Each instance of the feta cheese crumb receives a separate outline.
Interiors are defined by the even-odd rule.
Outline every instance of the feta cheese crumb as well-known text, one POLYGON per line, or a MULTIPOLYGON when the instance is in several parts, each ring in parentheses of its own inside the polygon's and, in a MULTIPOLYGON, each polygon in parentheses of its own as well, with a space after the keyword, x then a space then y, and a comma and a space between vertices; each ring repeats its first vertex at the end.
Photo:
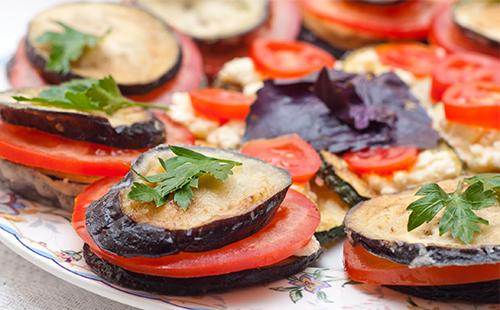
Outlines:
POLYGON ((217 78, 217 84, 235 86, 245 94, 255 94, 263 85, 263 83, 260 76, 256 70, 252 59, 248 57, 242 57, 240 58, 235 58, 225 64, 219 72, 217 78))
POLYGON ((223 148, 236 148, 240 145, 242 137, 244 133, 245 127, 245 121, 238 121, 234 120, 236 121, 231 121, 216 129, 210 132, 207 137, 207 143, 219 146, 223 148))

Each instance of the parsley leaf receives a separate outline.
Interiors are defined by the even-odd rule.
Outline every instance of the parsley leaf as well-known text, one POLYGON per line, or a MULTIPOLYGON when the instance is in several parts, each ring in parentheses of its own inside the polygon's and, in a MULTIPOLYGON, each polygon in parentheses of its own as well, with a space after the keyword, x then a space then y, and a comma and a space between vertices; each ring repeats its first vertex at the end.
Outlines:
POLYGON ((407 229, 411 231, 425 223, 429 223, 443 208, 444 210, 443 215, 439 222, 439 232, 441 236, 449 231, 453 238, 458 239, 467 244, 471 242, 475 234, 481 232, 480 224, 489 225, 488 221, 476 215, 473 211, 494 206, 498 206, 498 194, 500 190, 500 174, 481 174, 476 176, 460 181, 455 191, 451 193, 446 193, 438 184, 431 184, 425 185, 415 194, 418 196, 423 196, 410 204, 406 209, 411 211, 408 222, 407 229), (470 184, 464 191, 464 183, 470 184))
POLYGON ((31 102, 38 105, 88 112, 95 111, 100 111, 110 115, 121 109, 129 107, 141 107, 147 109, 162 109, 166 110, 169 108, 146 103, 136 102, 123 97, 115 81, 110 75, 100 80, 86 79, 77 79, 64 83, 60 85, 47 88, 41 91, 38 97, 29 98, 22 96, 13 96, 13 99, 20 102, 31 102))
POLYGON ((149 176, 145 176, 132 169, 135 174, 146 183, 134 182, 128 196, 130 199, 143 202, 154 202, 158 208, 167 202, 172 200, 182 209, 188 208, 193 196, 192 188, 198 188, 199 184, 199 178, 204 175, 209 175, 220 181, 226 180, 229 176, 233 174, 232 169, 236 166, 242 165, 241 163, 234 161, 209 157, 195 151, 181 147, 172 145, 168 147, 176 156, 167 159, 157 158, 164 171, 155 175, 149 176))
POLYGON ((91 48, 96 46, 100 38, 90 34, 81 32, 60 21, 54 21, 63 28, 63 32, 56 32, 48 31, 44 33, 36 39, 37 43, 46 44, 49 46, 50 50, 49 58, 46 64, 46 69, 52 71, 64 73, 69 73, 71 62, 78 60, 82 55, 85 48, 91 48))

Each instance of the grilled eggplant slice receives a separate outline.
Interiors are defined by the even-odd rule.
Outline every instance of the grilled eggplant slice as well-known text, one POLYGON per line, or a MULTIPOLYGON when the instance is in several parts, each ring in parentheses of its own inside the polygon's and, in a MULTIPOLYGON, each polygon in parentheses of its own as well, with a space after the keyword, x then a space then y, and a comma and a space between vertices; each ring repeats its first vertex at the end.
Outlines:
MULTIPOLYGON (((362 203, 350 210, 344 221, 348 238, 355 244, 360 244, 369 251, 390 260, 413 267, 432 266, 467 265, 495 263, 500 262, 500 208, 487 208, 476 211, 479 216, 488 220, 490 225, 483 226, 481 231, 468 246, 452 238, 446 234, 440 237, 438 229, 432 229, 432 227, 438 227, 437 222, 442 215, 438 214, 431 222, 410 232, 407 231, 408 212, 405 207, 418 198, 414 195, 416 191, 409 191, 396 195, 381 196, 362 203)), ((456 188, 457 180, 450 180, 439 183, 445 191, 450 192, 456 188)))
POLYGON ((453 19, 455 23, 462 31, 465 35, 479 44, 495 48, 500 48, 500 2, 493 0, 471 1, 460 0, 453 6, 453 19))
MULTIPOLYGON (((130 200, 126 197, 133 183, 140 181, 137 175, 131 172, 107 194, 88 208, 86 214, 86 223, 89 233, 99 247, 121 256, 157 256, 174 254, 181 251, 196 252, 218 248, 251 235, 267 224, 283 200, 291 183, 291 177, 286 171, 263 162, 234 152, 199 147, 191 148, 208 156, 239 161, 243 164, 233 169, 234 174, 222 183, 211 178, 201 178, 199 188, 195 190, 192 202, 187 210, 182 210, 172 203, 159 207, 130 200)), ((139 173, 146 175, 160 168, 157 157, 166 158, 173 155, 166 146, 159 146, 140 156, 132 166, 139 173)))
POLYGON ((110 282, 130 289, 168 295, 198 295, 217 291, 221 291, 270 282, 288 277, 301 271, 315 262, 323 251, 318 250, 312 254, 305 256, 293 256, 279 263, 266 267, 255 269, 245 270, 222 275, 210 276, 194 278, 172 278, 155 276, 131 272, 103 260, 98 257, 89 249, 88 245, 84 245, 83 252, 85 260, 92 270, 101 277, 110 282))
POLYGON ((138 8, 124 5, 107 3, 85 3, 69 3, 56 6, 42 12, 33 18, 29 26, 28 33, 26 40, 27 55, 33 65, 41 71, 44 78, 49 82, 55 84, 74 78, 91 78, 98 79, 111 74, 117 82, 122 92, 127 95, 147 93, 175 77, 180 67, 182 55, 181 49, 177 38, 164 22, 150 14, 138 8), (38 43, 37 38, 47 31, 61 31, 55 21, 63 22, 79 31, 101 37, 97 45, 93 48, 85 51, 79 59, 71 64, 71 71, 67 74, 45 70, 50 51, 50 47, 45 44, 38 43))
POLYGON ((79 182, 75 182, 64 178, 54 177, 33 168, 24 166, 10 162, 6 160, 0 160, 0 185, 11 190, 11 191, 24 198, 48 205, 72 211, 74 198, 82 191, 87 184, 79 182))
POLYGON ((267 0, 136 0, 135 2, 140 6, 159 16, 168 24, 180 31, 203 43, 212 43, 229 39, 234 40, 234 39, 245 35, 259 28, 268 18, 269 6, 267 0))
POLYGON ((338 194, 330 190, 326 184, 319 185, 312 181, 311 189, 317 198, 315 199, 321 215, 321 221, 315 233, 315 237, 319 241, 321 245, 326 245, 331 244, 339 238, 344 236, 344 232, 343 221, 349 207, 340 197, 338 194))
POLYGON ((376 196, 375 195, 364 180, 350 170, 342 159, 331 152, 323 151, 320 153, 322 160, 322 165, 318 174, 324 181, 327 186, 333 191, 338 194, 347 205, 353 206, 372 197, 376 196))
POLYGON ((125 108, 117 111, 111 116, 101 112, 86 113, 78 111, 35 105, 31 103, 18 102, 11 97, 18 96, 36 97, 43 88, 36 89, 25 89, 0 93, 0 115, 5 122, 16 125, 34 128, 46 132, 77 140, 102 144, 107 146, 128 149, 139 149, 152 147, 165 142, 166 137, 164 124, 154 116, 152 112, 137 107, 125 108))

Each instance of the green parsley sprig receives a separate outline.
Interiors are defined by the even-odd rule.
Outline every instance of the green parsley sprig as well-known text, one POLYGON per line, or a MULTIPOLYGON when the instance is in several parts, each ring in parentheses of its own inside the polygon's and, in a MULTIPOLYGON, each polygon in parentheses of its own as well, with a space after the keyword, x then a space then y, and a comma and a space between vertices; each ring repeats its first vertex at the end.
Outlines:
POLYGON ((439 233, 442 235, 449 231, 452 237, 461 241, 466 244, 470 244, 475 234, 481 232, 480 224, 489 225, 487 220, 476 215, 474 211, 481 209, 500 205, 500 174, 489 173, 487 174, 481 174, 459 181, 456 190, 450 193, 446 193, 438 184, 429 184, 422 186, 420 190, 415 194, 418 196, 423 196, 409 205, 406 209, 411 211, 407 227, 408 231, 411 231, 425 223, 429 222, 444 208, 443 215, 439 222, 439 233), (469 185, 464 191, 465 184, 469 185))
POLYGON ((110 75, 100 80, 86 79, 78 79, 67 82, 60 85, 47 88, 41 91, 38 97, 29 98, 22 96, 13 96, 13 99, 20 102, 31 102, 37 105, 54 107, 85 112, 100 111, 110 115, 121 109, 131 107, 141 107, 147 109, 157 109, 168 110, 168 107, 133 101, 126 98, 122 95, 115 81, 110 75))
POLYGON ((36 43, 45 44, 50 48, 49 58, 44 69, 63 73, 68 73, 70 70, 71 63, 79 59, 86 48, 92 48, 96 46, 101 37, 95 36, 91 34, 81 32, 60 21, 54 21, 64 30, 61 32, 55 32, 49 31, 45 32, 36 39, 36 43))
POLYGON ((186 148, 171 145, 169 148, 176 156, 167 159, 157 158, 165 172, 150 176, 145 176, 132 169, 132 171, 146 183, 134 182, 128 196, 132 200, 144 202, 154 202, 157 208, 172 200, 182 209, 187 209, 193 197, 193 188, 198 188, 199 184, 199 178, 204 175, 209 175, 220 181, 226 180, 228 176, 233 174, 232 169, 236 166, 242 165, 242 163, 234 161, 209 157, 202 154, 186 148))

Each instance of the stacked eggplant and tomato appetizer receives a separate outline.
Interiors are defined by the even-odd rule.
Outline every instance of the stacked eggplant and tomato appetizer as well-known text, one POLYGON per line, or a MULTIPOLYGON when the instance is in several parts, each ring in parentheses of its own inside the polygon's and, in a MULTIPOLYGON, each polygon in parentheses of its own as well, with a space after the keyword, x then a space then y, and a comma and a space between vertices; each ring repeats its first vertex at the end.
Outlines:
POLYGON ((372 284, 383 285, 401 292, 428 299, 459 301, 477 304, 492 303, 500 303, 500 177, 500 173, 490 173, 436 183, 427 184, 416 191, 378 197, 360 204, 350 210, 345 219, 347 238, 344 245, 344 263, 347 274, 352 280, 372 284))
POLYGON ((201 56, 197 47, 191 39, 177 32, 172 31, 162 20, 139 8, 125 5, 108 3, 68 3, 51 7, 35 16, 30 22, 26 36, 19 44, 18 49, 8 65, 8 78, 13 88, 37 87, 60 83, 75 78, 85 78, 98 79, 110 75, 114 78, 123 94, 143 102, 168 102, 172 91, 196 89, 204 79, 201 56))
POLYGON ((127 166, 146 149, 168 142, 189 144, 194 142, 194 138, 186 128, 173 122, 161 111, 150 111, 150 109, 166 109, 160 106, 133 101, 122 96, 116 83, 111 76, 99 80, 85 79, 76 79, 57 86, 19 89, 0 93, 0 162, 1 168, 0 179, 8 188, 24 197, 68 209, 72 209, 74 197, 88 184, 103 176, 123 176, 128 170, 127 166))
POLYGON ((291 177, 286 171, 264 162, 235 152, 203 147, 187 147, 162 145, 143 153, 133 164, 129 173, 123 178, 105 178, 92 185, 77 197, 73 217, 73 225, 79 235, 85 242, 83 251, 86 262, 96 273, 108 281, 128 288, 163 294, 188 295, 224 290, 276 280, 296 273, 314 262, 322 251, 313 235, 318 224, 320 215, 314 203, 303 195, 290 189, 291 177))
POLYGON ((280 0, 171 0, 164 1, 159 0, 131 0, 130 2, 155 14, 175 29, 192 38, 198 45, 202 53, 204 70, 209 78, 213 79, 224 63, 234 58, 248 56, 250 45, 256 40, 263 39, 284 40, 288 41, 296 39, 299 33, 301 20, 299 6, 296 1, 280 0))

